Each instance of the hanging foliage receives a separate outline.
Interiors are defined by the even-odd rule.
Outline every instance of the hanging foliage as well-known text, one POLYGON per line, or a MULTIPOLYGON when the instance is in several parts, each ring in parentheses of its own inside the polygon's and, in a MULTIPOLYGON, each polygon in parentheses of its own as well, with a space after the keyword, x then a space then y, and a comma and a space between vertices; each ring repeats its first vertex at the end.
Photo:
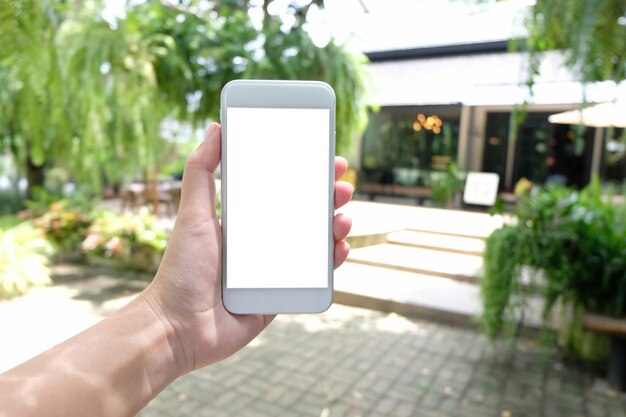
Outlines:
POLYGON ((567 59, 566 64, 585 82, 612 80, 618 82, 626 79, 626 3, 622 0, 537 0, 531 11, 528 21, 528 46, 531 52, 542 52, 550 50, 563 50, 567 59))
POLYGON ((75 182, 97 187, 105 174, 111 179, 118 179, 121 173, 132 172, 139 166, 153 163, 159 148, 159 124, 164 114, 161 107, 153 68, 154 52, 138 30, 128 22, 121 20, 115 28, 101 18, 98 9, 80 9, 71 11, 64 2, 44 1, 16 1, 0 0, 0 44, 4 45, 0 53, 0 77, 6 80, 6 88, 0 98, 0 144, 7 146, 26 170, 40 170, 55 165, 68 169, 75 182))
MULTIPOLYGON (((160 127, 166 117, 198 125, 210 119, 219 120, 220 92, 225 83, 238 78, 275 78, 324 80, 334 87, 337 97, 337 150, 345 153, 366 120, 365 95, 367 87, 364 72, 365 58, 331 42, 321 48, 314 45, 305 27, 308 4, 289 4, 287 12, 298 16, 293 26, 285 27, 279 16, 267 14, 267 3, 262 28, 251 20, 248 2, 227 1, 213 2, 194 0, 167 3, 155 0, 127 4, 124 17, 105 20, 102 12, 106 2, 75 2, 64 0, 0 0, 0 80, 3 86, 0 96, 0 151, 11 151, 29 179, 29 186, 42 185, 46 167, 66 168, 75 182, 97 188, 103 179, 116 180, 141 173, 141 168, 157 165, 165 152, 160 127)), ((317 8, 323 2, 314 1, 317 8)))

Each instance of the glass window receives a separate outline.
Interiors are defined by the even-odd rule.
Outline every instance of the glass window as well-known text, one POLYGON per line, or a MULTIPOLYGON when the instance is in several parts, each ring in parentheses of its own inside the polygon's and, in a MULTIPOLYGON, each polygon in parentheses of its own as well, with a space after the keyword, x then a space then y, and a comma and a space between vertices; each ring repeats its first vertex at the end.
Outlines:
POLYGON ((445 171, 451 163, 456 163, 458 146, 460 106, 442 106, 412 107, 386 107, 370 115, 368 128, 364 137, 362 149, 362 160, 363 182, 370 183, 408 185, 430 185, 430 172, 435 171, 445 171))
MULTIPOLYGON (((588 183, 590 178, 591 158, 593 150, 593 136, 596 129, 549 123, 548 116, 553 113, 530 112, 525 115, 518 129, 518 135, 515 144, 515 153, 513 170, 512 187, 523 177, 537 184, 553 182, 571 186, 581 187, 588 183)), ((505 179, 509 129, 511 112, 493 112, 488 113, 485 140, 483 166, 484 171, 498 173, 501 177, 500 189, 506 188, 505 179)))

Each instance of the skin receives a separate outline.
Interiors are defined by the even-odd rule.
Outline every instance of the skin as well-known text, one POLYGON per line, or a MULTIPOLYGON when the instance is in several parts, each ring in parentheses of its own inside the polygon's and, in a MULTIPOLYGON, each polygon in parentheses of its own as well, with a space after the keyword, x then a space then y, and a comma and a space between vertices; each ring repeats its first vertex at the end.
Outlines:
MULTIPOLYGON (((213 174, 220 161, 221 127, 214 122, 207 130, 204 140, 188 159, 183 180, 180 210, 167 248, 153 283, 124 308, 89 329, 0 376, 0 416, 133 416, 164 388, 180 376, 228 357, 249 343, 274 319, 272 315, 234 315, 225 310, 221 298, 221 230, 215 210, 215 185, 213 174)), ((339 214, 334 217, 335 268, 342 264, 349 252, 349 245, 343 241, 351 228, 351 218, 339 214)), ((351 200, 352 188, 347 182, 335 181, 335 209, 351 200)), ((347 162, 342 158, 335 158, 336 179, 347 171, 347 162)))

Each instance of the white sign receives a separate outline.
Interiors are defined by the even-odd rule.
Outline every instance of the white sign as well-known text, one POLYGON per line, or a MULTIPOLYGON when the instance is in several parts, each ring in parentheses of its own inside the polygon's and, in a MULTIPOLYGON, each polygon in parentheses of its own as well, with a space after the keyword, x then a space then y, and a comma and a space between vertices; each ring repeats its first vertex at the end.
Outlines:
POLYGON ((463 198, 463 200, 466 204, 470 204, 486 206, 491 206, 495 204, 498 189, 499 179, 499 175, 494 173, 470 172, 467 176, 463 198))

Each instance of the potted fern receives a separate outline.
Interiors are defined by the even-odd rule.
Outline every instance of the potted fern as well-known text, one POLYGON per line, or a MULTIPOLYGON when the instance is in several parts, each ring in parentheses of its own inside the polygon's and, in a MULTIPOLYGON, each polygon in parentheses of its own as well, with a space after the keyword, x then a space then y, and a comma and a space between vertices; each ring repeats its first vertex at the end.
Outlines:
POLYGON ((582 331, 580 320, 584 311, 592 311, 614 317, 626 317, 626 205, 604 195, 599 180, 595 180, 581 191, 559 186, 552 186, 524 196, 520 200, 516 210, 517 222, 497 230, 487 239, 484 257, 484 275, 481 281, 481 291, 484 309, 481 318, 482 325, 489 336, 495 337, 518 316, 513 312, 524 308, 524 299, 528 297, 529 287, 521 282, 520 271, 527 266, 542 272, 542 283, 529 289, 545 297, 543 316, 545 324, 560 303, 569 317, 560 323, 560 340, 562 345, 583 358, 599 360, 606 355, 607 342, 603 337, 582 331))

